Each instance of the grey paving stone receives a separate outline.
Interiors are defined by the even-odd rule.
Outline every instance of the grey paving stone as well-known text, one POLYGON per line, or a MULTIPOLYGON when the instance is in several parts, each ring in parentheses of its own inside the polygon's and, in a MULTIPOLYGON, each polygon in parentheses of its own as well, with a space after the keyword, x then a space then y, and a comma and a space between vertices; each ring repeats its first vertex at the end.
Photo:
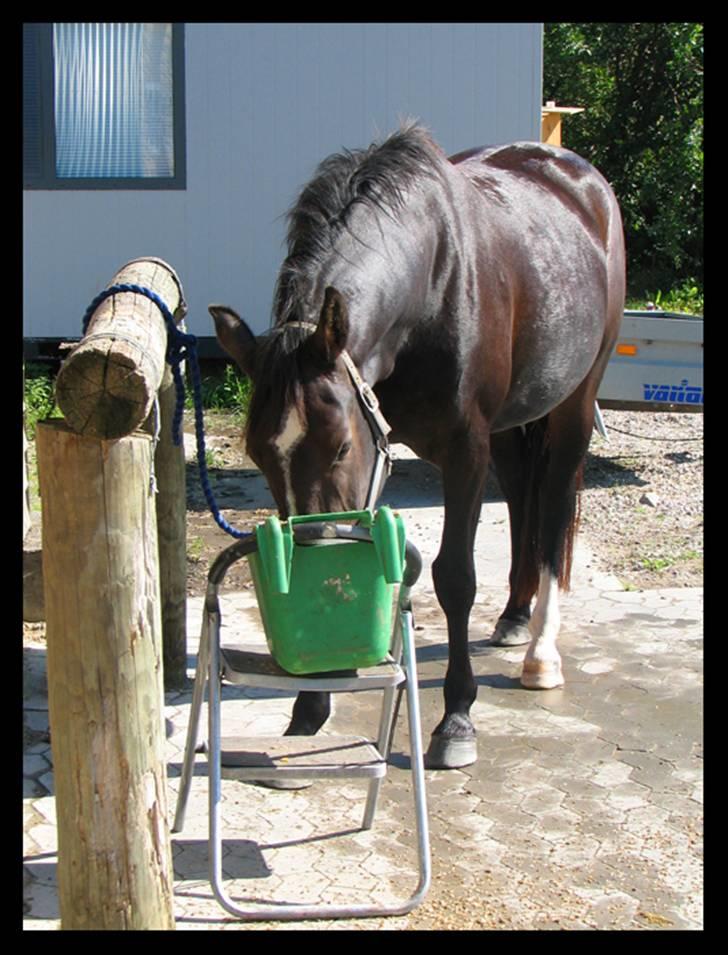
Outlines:
MULTIPOLYGON (((448 927, 620 930, 702 929, 702 591, 625 592, 587 570, 577 557, 577 587, 563 599, 561 650, 568 682, 563 689, 541 693, 523 690, 517 678, 524 650, 481 647, 473 662, 480 689, 473 713, 478 736, 479 762, 460 771, 426 771, 434 881, 423 906, 402 918, 289 923, 243 923, 228 917, 213 899, 208 880, 206 760, 198 759, 184 832, 173 836, 177 928, 188 930, 415 930, 441 917, 448 927), (453 926, 452 908, 465 915, 453 926)), ((362 783, 316 784, 304 792, 280 792, 223 780, 223 810, 226 838, 223 866, 232 891, 245 896, 339 900, 392 899, 409 890, 417 875, 406 734, 400 717, 392 767, 384 783, 373 829, 359 830, 365 794, 362 783)), ((48 742, 36 740, 24 755, 25 929, 58 929, 56 806, 44 783, 52 785, 52 755, 48 742)), ((446 665, 446 630, 425 574, 421 593, 423 630, 417 631, 424 744, 442 714, 442 686, 446 665)), ((479 578, 485 581, 473 618, 483 637, 490 632, 505 597, 508 545, 503 503, 486 504, 481 532, 494 538, 494 548, 476 548, 479 578)), ((292 702, 292 695, 237 688, 225 691, 226 718, 234 726, 285 727, 292 702)), ((173 735, 168 741, 170 811, 174 809, 192 687, 167 695, 166 717, 173 722, 173 735)), ((366 693, 337 706, 332 723, 375 725, 376 705, 366 693)), ((227 596, 227 627, 249 629, 250 593, 227 596)), ((432 560, 437 545, 421 508, 404 517, 418 524, 425 563, 432 560)), ((42 691, 23 716, 29 729, 48 732, 42 691)), ((195 655, 201 598, 190 599, 190 655, 195 655)))

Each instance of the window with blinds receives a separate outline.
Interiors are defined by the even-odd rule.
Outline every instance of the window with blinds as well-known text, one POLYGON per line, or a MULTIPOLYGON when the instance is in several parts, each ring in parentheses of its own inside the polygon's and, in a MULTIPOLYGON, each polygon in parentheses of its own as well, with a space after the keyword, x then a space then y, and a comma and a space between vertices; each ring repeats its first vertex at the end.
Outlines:
POLYGON ((24 178, 26 187, 47 188, 184 188, 183 87, 183 51, 180 25, 167 23, 58 23, 24 25, 23 95, 24 113, 24 178))

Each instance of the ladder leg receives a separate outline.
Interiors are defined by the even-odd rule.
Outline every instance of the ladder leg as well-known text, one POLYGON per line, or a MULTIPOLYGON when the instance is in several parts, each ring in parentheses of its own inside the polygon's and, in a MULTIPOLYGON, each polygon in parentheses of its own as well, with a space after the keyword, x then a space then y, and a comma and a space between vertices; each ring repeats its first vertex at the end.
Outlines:
POLYGON ((203 615, 194 686, 189 719, 182 771, 172 832, 181 832, 183 828, 186 808, 191 786, 199 730, 200 714, 208 672, 209 617, 205 607, 203 615))
MULTIPOLYGON (((377 743, 377 748, 386 763, 390 755, 394 728, 402 693, 402 686, 390 687, 383 691, 382 711, 380 718, 380 725, 377 743)), ((375 811, 383 777, 376 777, 371 779, 368 787, 367 796, 362 824, 362 828, 366 830, 372 827, 375 811)))
POLYGON ((229 901, 222 884, 221 782, 221 671, 219 645, 220 615, 218 606, 216 610, 210 614, 209 663, 208 720, 209 724, 208 745, 209 828, 209 852, 210 880, 213 892, 220 903, 227 908, 229 901))
MULTIPOLYGON (((377 743, 378 750, 386 762, 389 758, 391 750, 395 726, 404 687, 401 683, 398 687, 389 687, 384 691, 377 743)), ((396 614, 391 650, 391 654, 396 663, 401 663, 403 638, 402 633, 404 625, 402 607, 402 601, 408 599, 408 591, 403 586, 400 590, 399 602, 396 614)), ((362 829, 369 830, 372 826, 383 777, 372 778, 369 784, 362 825, 362 829)))
POLYGON ((411 901, 412 908, 421 902, 429 888, 431 877, 431 863, 425 786, 424 763, 421 735, 421 729, 415 649, 411 613, 406 611, 403 615, 403 662, 407 675, 406 688, 411 760, 420 869, 420 881, 411 901))

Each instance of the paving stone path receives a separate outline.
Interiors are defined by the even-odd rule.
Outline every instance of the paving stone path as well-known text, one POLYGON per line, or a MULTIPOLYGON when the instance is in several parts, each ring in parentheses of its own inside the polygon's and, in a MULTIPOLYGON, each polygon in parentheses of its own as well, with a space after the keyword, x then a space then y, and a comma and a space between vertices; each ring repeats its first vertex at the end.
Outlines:
MULTIPOLYGON (((231 918, 214 902, 207 878, 206 808, 207 792, 204 759, 200 757, 183 832, 172 837, 177 929, 233 930, 276 929, 503 929, 702 930, 702 588, 624 592, 618 581, 599 572, 589 551, 577 546, 572 592, 563 598, 561 641, 566 687, 545 692, 525 691, 518 682, 524 648, 491 648, 486 641, 504 601, 508 551, 505 504, 484 503, 477 549, 480 590, 473 618, 473 658, 479 689, 472 713, 479 737, 479 761, 463 770, 426 772, 434 883, 424 903, 407 917, 296 923, 242 923, 231 918)), ((284 792, 223 780, 223 812, 228 840, 223 866, 232 896, 263 900, 363 902, 407 897, 417 880, 406 723, 400 716, 389 770, 372 830, 359 831, 366 784, 352 781, 284 792)), ((24 831, 25 929, 60 928, 55 876, 57 856, 52 760, 47 741, 27 748, 24 765, 24 831)), ((424 743, 439 718, 446 661, 446 629, 426 566, 414 597, 424 743)), ((292 701, 287 694, 229 688, 224 693, 223 726, 235 733, 280 733, 286 725, 292 701)), ((192 690, 167 695, 170 812, 175 803, 192 690)), ((329 731, 373 733, 378 708, 371 693, 338 698, 329 731)), ((249 639, 256 633, 254 597, 247 591, 222 597, 223 637, 249 639)), ((414 504, 402 512, 410 535, 428 564, 434 556, 442 511, 414 504)), ((36 690, 24 701, 26 727, 47 729, 47 699, 43 683, 44 654, 40 648, 32 661, 36 690)), ((202 600, 189 599, 189 650, 193 664, 202 600)))

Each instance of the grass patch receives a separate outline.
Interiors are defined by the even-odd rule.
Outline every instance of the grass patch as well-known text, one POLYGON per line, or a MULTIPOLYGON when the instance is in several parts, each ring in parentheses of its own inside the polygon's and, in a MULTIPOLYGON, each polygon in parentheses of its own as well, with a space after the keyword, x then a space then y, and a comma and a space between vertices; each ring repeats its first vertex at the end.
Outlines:
POLYGON ((214 449, 209 449, 205 448, 205 461, 207 468, 211 470, 213 469, 222 468, 224 465, 224 461, 221 455, 214 449))
POLYGON ((190 562, 197 563, 201 560, 204 547, 204 540, 200 537, 187 538, 187 558, 190 562))
MULTIPOLYGON (((232 411, 239 420, 244 421, 247 416, 252 390, 250 380, 239 372, 235 366, 228 364, 223 371, 202 377, 201 382, 202 403, 205 410, 218 411, 232 411)), ((193 410, 193 399, 192 390, 188 386, 185 407, 189 410, 193 410)))
POLYGON ((55 401, 54 384, 54 377, 48 368, 43 365, 31 363, 25 366, 24 385, 25 426, 28 439, 33 441, 38 421, 47 418, 63 416, 55 401))
POLYGON ((663 557, 659 558, 645 558, 641 559, 640 564, 643 569, 656 572, 663 570, 675 564, 677 559, 668 557, 663 557))
POLYGON ((643 297, 628 297, 625 308, 630 309, 645 309, 650 302, 659 310, 698 315, 704 315, 704 290, 696 283, 689 280, 680 285, 666 292, 658 289, 654 292, 645 290, 643 297))
POLYGON ((701 554, 696 550, 692 549, 670 556, 641 558, 640 565, 643 569, 654 572, 658 572, 681 563, 698 560, 701 558, 701 554))
MULTIPOLYGON (((201 388, 203 406, 204 410, 232 412, 242 425, 247 417, 252 389, 250 381, 229 364, 221 371, 202 377, 201 388)), ((54 390, 55 375, 46 365, 30 363, 25 366, 24 387, 25 419, 26 431, 29 441, 34 439, 37 421, 50 417, 62 417, 62 413, 56 404, 54 390)), ((186 395, 185 406, 187 410, 193 410, 193 398, 191 385, 186 382, 186 395)))

